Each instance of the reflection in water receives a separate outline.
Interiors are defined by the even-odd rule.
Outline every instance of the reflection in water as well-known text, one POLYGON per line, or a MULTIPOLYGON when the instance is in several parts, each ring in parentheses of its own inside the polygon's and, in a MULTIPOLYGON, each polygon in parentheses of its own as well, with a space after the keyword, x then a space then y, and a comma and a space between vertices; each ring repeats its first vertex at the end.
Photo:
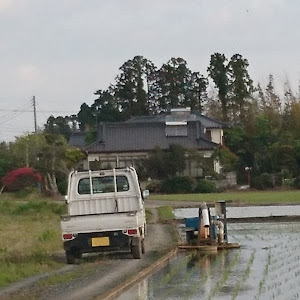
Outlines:
POLYGON ((298 287, 300 283, 300 223, 258 223, 254 224, 230 224, 229 229, 230 236, 243 247, 239 249, 223 250, 213 255, 203 254, 195 252, 181 252, 165 266, 149 277, 122 295, 118 299, 126 300, 136 299, 140 300, 173 299, 272 299, 295 299, 299 297, 298 287))

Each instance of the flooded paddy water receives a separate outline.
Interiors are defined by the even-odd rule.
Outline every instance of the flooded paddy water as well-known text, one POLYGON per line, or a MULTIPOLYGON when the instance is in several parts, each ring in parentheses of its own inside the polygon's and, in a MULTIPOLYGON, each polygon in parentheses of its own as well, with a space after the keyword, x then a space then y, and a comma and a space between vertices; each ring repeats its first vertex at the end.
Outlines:
POLYGON ((146 300, 155 299, 272 299, 300 299, 300 222, 279 222, 267 223, 228 223, 228 234, 229 242, 238 243, 242 245, 240 249, 223 250, 214 255, 206 255, 195 252, 179 252, 178 256, 170 261, 162 268, 130 289, 118 298, 123 300, 140 299, 146 300))

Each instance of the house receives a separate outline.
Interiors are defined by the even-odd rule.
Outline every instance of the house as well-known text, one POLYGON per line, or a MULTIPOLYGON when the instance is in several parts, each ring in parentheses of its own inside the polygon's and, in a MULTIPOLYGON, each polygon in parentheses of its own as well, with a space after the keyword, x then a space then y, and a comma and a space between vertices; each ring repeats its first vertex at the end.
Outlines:
MULTIPOLYGON (((134 117, 127 121, 123 122, 104 122, 99 124, 99 128, 97 141, 82 148, 87 154, 87 160, 84 167, 92 169, 112 167, 118 167, 135 166, 142 160, 148 157, 150 151, 158 146, 162 149, 166 149, 172 144, 177 144, 189 149, 197 150, 205 158, 210 158, 216 147, 223 144, 223 130, 226 126, 225 124, 203 115, 197 111, 191 111, 190 108, 176 108, 168 112, 153 116, 142 116, 134 117)), ((185 174, 194 177, 202 175, 202 170, 195 161, 187 159, 187 166, 185 174)), ((218 160, 212 160, 213 166, 215 172, 220 173, 221 167, 218 160)), ((74 143, 80 144, 80 139, 76 134, 73 138, 74 143)))

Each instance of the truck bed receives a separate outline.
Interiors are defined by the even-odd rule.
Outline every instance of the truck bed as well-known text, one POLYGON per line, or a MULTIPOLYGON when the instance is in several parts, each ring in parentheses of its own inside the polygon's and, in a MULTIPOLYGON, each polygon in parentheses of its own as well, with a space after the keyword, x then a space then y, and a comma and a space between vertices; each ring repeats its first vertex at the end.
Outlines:
POLYGON ((143 226, 144 217, 141 209, 141 211, 135 212, 115 213, 105 214, 98 214, 88 215, 62 216, 61 225, 62 233, 79 233, 100 232, 120 230, 135 228, 143 226))

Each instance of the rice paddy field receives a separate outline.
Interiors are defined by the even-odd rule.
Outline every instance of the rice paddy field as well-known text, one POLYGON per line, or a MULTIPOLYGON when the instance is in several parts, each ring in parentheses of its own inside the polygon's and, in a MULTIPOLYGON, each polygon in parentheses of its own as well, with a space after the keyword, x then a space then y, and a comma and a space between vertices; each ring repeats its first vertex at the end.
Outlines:
POLYGON ((214 255, 206 255, 195 252, 182 252, 161 269, 119 297, 123 300, 130 299, 215 299, 219 300, 228 299, 300 299, 300 222, 280 223, 242 223, 228 224, 228 230, 229 242, 236 242, 242 245, 240 249, 223 250, 214 255))

